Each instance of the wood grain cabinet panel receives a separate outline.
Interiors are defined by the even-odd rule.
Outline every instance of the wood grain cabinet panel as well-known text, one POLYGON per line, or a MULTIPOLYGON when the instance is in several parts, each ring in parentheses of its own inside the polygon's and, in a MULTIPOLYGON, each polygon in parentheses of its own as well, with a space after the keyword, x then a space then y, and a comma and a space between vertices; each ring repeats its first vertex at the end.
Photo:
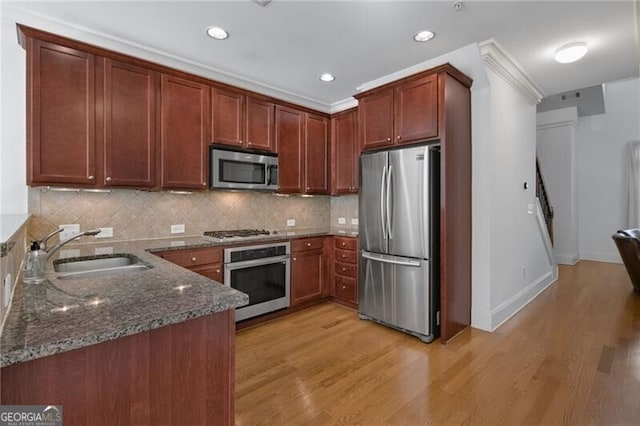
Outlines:
POLYGON ((95 123, 95 59, 94 55, 48 42, 32 39, 27 40, 27 89, 28 127, 27 131, 28 155, 28 184, 76 184, 82 186, 96 184, 95 123))
POLYGON ((276 144, 279 157, 279 193, 303 193, 304 164, 304 152, 303 147, 304 137, 304 113, 298 110, 286 107, 276 106, 276 144))
POLYGON ((326 194, 329 192, 328 169, 328 122, 327 118, 306 113, 305 122, 305 165, 304 169, 305 181, 304 192, 310 194, 326 194))
POLYGON ((223 279, 222 249, 218 247, 208 247, 196 249, 184 249, 159 252, 155 254, 162 258, 206 277, 222 283, 223 279))
POLYGON ((271 102, 261 100, 250 97, 247 97, 246 106, 246 147, 252 149, 270 151, 275 151, 275 129, 274 125, 275 115, 275 105, 271 102))
POLYGON ((388 89, 364 97, 359 99, 358 110, 358 121, 360 130, 361 146, 363 150, 379 148, 392 145, 394 112, 394 93, 392 89, 388 89))
POLYGON ((431 75, 426 77, 400 85, 395 90, 395 143, 409 143, 423 140, 438 136, 438 118, 437 75, 431 75))
POLYGON ((324 253, 322 249, 318 250, 311 250, 300 252, 292 252, 291 257, 291 307, 322 297, 326 279, 326 263, 324 253))
POLYGON ((357 193, 359 185, 359 161, 360 147, 357 140, 357 109, 331 116, 331 195, 357 193))
POLYGON ((151 187, 155 186, 156 144, 155 126, 156 114, 156 90, 158 75, 153 71, 107 59, 100 59, 102 70, 101 92, 104 104, 104 124, 103 141, 104 163, 103 186, 120 186, 151 187))
POLYGON ((212 125, 213 142, 219 144, 225 144, 238 147, 244 146, 244 120, 245 96, 240 93, 222 89, 214 88, 212 92, 213 105, 212 110, 213 114, 212 125))
POLYGON ((162 187, 168 189, 174 188, 189 189, 207 189, 207 183, 209 132, 209 87, 199 83, 163 74, 161 82, 161 143, 162 187))
POLYGON ((336 301, 352 307, 357 308, 358 304, 358 241, 356 237, 341 237, 335 236, 333 244, 333 295, 336 301))

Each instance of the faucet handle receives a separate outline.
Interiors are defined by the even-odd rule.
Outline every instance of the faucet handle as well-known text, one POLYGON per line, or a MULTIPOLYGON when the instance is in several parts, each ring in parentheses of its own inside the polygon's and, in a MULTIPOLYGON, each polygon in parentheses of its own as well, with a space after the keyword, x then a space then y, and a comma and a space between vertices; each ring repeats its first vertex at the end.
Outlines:
POLYGON ((103 230, 99 229, 92 229, 94 230, 84 231, 83 235, 84 234, 86 236, 93 236, 98 234, 103 230))
POLYGON ((58 229, 52 232, 42 239, 36 242, 40 243, 39 244, 41 249, 45 250, 46 248, 46 242, 51 238, 57 234, 58 234, 64 230, 64 228, 58 228, 58 229))

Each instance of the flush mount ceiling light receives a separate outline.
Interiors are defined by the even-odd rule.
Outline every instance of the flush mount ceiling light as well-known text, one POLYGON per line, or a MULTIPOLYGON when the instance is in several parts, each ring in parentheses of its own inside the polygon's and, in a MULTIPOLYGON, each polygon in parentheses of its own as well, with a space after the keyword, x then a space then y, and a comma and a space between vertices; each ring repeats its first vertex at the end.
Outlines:
POLYGON ((329 73, 324 73, 319 76, 319 79, 324 82, 331 82, 335 80, 335 76, 329 73))
POLYGON ((423 30, 414 35, 413 39, 417 42, 425 42, 430 40, 435 37, 435 33, 431 31, 427 30, 423 30))
POLYGON ((557 62, 565 64, 574 62, 582 58, 588 51, 587 46, 585 42, 573 42, 564 45, 560 47, 556 50, 554 58, 557 62))
POLYGON ((228 38, 229 36, 228 32, 222 28, 214 26, 211 26, 205 29, 208 36, 214 39, 220 40, 224 40, 228 38))

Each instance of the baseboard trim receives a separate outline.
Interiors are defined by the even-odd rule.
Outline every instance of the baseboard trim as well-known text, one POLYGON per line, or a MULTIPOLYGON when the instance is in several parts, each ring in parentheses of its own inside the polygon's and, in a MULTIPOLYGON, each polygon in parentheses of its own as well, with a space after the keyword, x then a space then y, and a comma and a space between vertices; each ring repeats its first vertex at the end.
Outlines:
POLYGON ((530 284, 525 288, 508 300, 492 310, 492 311, 472 309, 471 316, 471 327, 487 331, 492 332, 523 308, 534 299, 549 286, 557 280, 558 276, 558 268, 555 264, 552 270, 548 272, 530 284))
POLYGON ((568 256, 562 255, 555 255, 555 259, 558 264, 571 265, 575 265, 580 259, 578 253, 574 253, 568 256))
POLYGON ((597 261, 611 263, 615 263, 622 264, 622 261, 618 253, 608 253, 586 252, 581 252, 579 258, 581 260, 597 261))

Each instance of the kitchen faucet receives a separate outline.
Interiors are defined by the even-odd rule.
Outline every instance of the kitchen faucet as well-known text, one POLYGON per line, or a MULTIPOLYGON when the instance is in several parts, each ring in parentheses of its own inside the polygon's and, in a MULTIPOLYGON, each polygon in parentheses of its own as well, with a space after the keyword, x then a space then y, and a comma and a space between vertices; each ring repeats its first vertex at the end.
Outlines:
MULTIPOLYGON (((95 236, 102 231, 99 229, 93 229, 95 230, 90 230, 75 234, 60 242, 53 247, 49 251, 45 250, 46 254, 46 258, 47 260, 58 250, 63 246, 68 243, 74 240, 83 236, 95 236)), ((46 237, 45 241, 53 235, 56 233, 54 233, 46 237)), ((41 247, 42 251, 45 249, 41 247)))

